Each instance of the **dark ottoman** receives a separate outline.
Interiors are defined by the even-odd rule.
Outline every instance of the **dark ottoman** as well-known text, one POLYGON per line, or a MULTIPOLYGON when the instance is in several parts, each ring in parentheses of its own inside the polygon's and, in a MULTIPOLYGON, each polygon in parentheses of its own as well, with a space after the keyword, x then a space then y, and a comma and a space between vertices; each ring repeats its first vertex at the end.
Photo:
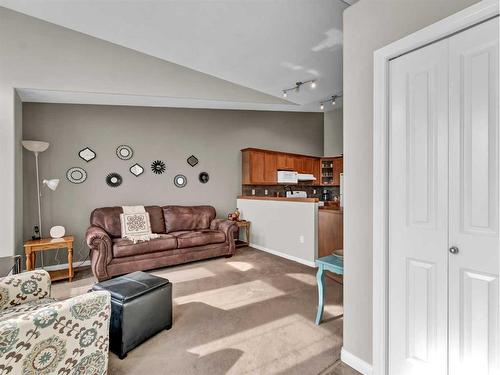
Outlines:
POLYGON ((110 327, 110 350, 116 354, 122 359, 126 357, 128 352, 163 329, 170 329, 172 325, 172 284, 166 279, 140 272, 136 272, 102 282, 94 285, 92 290, 105 290, 111 293, 111 303, 112 307, 110 327))

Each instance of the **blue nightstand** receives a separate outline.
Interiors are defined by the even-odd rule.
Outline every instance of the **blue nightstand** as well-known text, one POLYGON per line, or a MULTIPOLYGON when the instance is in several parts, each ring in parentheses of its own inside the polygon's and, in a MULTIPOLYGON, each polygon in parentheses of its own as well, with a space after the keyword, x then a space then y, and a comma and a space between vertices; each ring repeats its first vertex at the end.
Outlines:
POLYGON ((343 259, 333 255, 323 257, 316 260, 315 262, 318 267, 317 275, 318 293, 318 309, 316 317, 316 324, 319 325, 322 319, 323 312, 324 306, 325 292, 324 271, 330 271, 337 274, 343 275, 343 259))

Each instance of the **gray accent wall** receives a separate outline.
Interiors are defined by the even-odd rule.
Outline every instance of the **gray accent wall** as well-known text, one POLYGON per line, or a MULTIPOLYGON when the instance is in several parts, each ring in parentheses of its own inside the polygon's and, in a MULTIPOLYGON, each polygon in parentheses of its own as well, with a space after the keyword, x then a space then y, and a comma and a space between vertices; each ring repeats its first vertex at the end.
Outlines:
POLYGON ((361 0, 344 11, 344 64, 343 92, 344 130, 344 267, 344 312, 343 349, 368 364, 372 363, 372 195, 373 89, 373 52, 386 45, 465 8, 477 2, 477 0, 439 0, 427 1, 405 0, 391 0, 377 1, 361 0))
POLYGON ((343 153, 343 108, 339 108, 324 113, 324 156, 337 156, 343 153))
MULTIPOLYGON (((237 195, 241 193, 241 148, 254 147, 321 156, 323 152, 323 113, 311 113, 184 109, 141 107, 23 103, 23 139, 50 141, 50 149, 40 154, 40 179, 60 178, 60 184, 55 193, 42 186, 43 231, 45 236, 52 225, 64 225, 68 233, 76 235, 76 260, 84 260, 89 253, 83 242, 91 211, 96 207, 120 205, 210 204, 215 206, 220 217, 235 209, 237 195), (65 176, 67 169, 74 166, 83 167, 88 173, 87 181, 78 185, 70 183, 65 176), (126 161, 117 159, 115 149, 121 144, 130 145, 134 151, 133 159, 126 161), (115 188, 109 187, 104 180, 109 172, 118 172, 123 178, 122 186, 115 188), (87 146, 97 153, 97 158, 87 163, 78 157, 78 151, 87 146), (166 172, 161 175, 152 174, 150 163, 158 159, 166 162, 166 172), (184 174, 189 182, 185 188, 174 187, 173 179, 176 174, 184 174), (145 173, 137 178, 128 171, 135 162, 145 167, 145 173), (198 173, 207 171, 211 177, 207 184, 198 183, 198 173), (191 154, 199 158, 199 164, 193 168, 185 161, 191 154)), ((24 151, 23 165, 24 189, 24 214, 23 239, 31 238, 37 215, 34 156, 31 152, 24 151)), ((46 255, 45 264, 55 264, 54 255, 46 255)), ((58 263, 66 263, 65 252, 60 253, 58 263)))

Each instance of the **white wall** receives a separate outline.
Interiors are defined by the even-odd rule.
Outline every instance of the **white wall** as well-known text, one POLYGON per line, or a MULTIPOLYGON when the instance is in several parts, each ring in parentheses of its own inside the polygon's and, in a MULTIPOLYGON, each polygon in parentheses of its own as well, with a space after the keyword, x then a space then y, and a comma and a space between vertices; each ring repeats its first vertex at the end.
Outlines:
POLYGON ((476 0, 362 0, 347 9, 344 13, 344 80, 343 84, 344 136, 344 181, 345 201, 344 224, 345 273, 344 280, 344 340, 343 347, 347 352, 368 363, 372 362, 372 176, 373 78, 373 52, 388 44, 477 2, 476 0))
POLYGON ((243 219, 251 221, 251 232, 250 243, 257 248, 310 266, 314 266, 317 250, 318 204, 313 202, 295 202, 246 199, 237 199, 237 205, 243 219))
POLYGON ((16 194, 22 192, 22 181, 18 167, 22 164, 21 135, 15 113, 20 113, 19 104, 16 105, 14 88, 24 88, 91 92, 168 97, 267 103, 281 103, 280 99, 155 58, 73 31, 0 7, 0 169, 2 173, 2 180, 0 186, 0 237, 2 241, 0 248, 0 256, 13 254, 23 241, 15 227, 15 217, 22 217, 22 206, 16 194))
POLYGON ((339 108, 324 113, 324 156, 335 156, 339 155, 343 153, 343 108, 339 108))

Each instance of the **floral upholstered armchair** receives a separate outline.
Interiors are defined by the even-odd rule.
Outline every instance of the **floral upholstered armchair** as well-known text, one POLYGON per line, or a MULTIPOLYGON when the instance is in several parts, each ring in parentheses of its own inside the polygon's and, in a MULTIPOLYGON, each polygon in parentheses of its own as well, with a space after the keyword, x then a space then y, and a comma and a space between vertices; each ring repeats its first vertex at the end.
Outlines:
POLYGON ((61 375, 80 374, 107 374, 110 310, 110 295, 106 292, 93 292, 62 301, 50 298, 51 283, 49 274, 41 269, 0 279, 0 374, 46 375, 53 374, 61 375))

